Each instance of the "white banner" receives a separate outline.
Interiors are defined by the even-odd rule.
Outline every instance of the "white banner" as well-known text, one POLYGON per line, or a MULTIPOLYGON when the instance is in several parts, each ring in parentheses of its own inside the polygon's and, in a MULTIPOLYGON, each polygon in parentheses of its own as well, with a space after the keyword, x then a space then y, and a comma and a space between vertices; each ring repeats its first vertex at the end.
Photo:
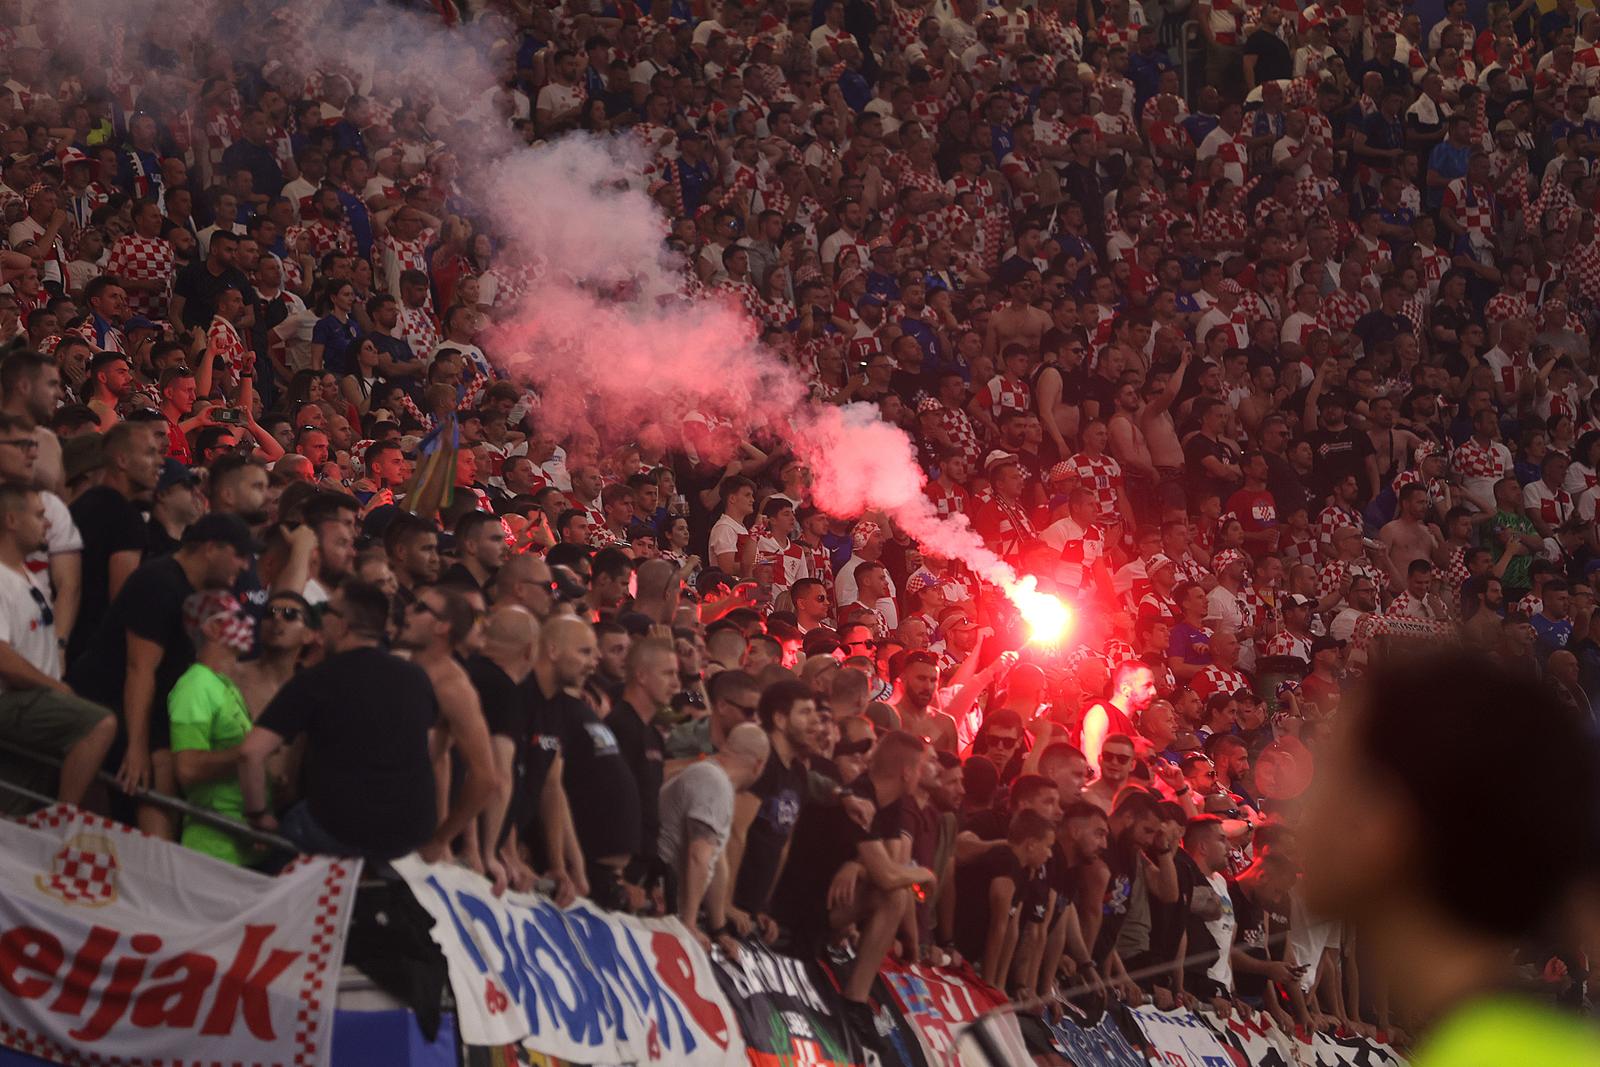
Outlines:
POLYGON ((162 1067, 188 1062, 321 1067, 327 1063, 344 937, 361 862, 308 858, 277 878, 248 871, 66 806, 56 806, 20 823, 0 820, 0 1004, 0 1045, 59 1063, 162 1067))
POLYGON ((1131 1014, 1151 1045, 1156 1049, 1159 1062, 1176 1067, 1233 1067, 1234 1060, 1217 1036, 1197 1015, 1185 1009, 1163 1012, 1150 1005, 1131 1009, 1131 1014))
POLYGON ((551 1057, 583 1063, 667 1063, 709 1067, 734 1067, 745 1062, 746 1052, 735 1016, 719 986, 708 958, 677 920, 643 920, 603 911, 584 901, 562 911, 543 895, 508 892, 497 899, 485 878, 459 867, 426 864, 412 855, 394 863, 416 897, 437 921, 431 933, 446 957, 462 1034, 468 1045, 520 1044, 551 1057))

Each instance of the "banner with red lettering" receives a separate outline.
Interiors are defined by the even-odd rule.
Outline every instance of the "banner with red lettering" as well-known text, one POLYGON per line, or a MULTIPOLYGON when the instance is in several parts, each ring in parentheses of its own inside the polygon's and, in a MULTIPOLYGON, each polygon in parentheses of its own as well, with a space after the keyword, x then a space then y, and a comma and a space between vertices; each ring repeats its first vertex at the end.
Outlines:
POLYGON ((542 894, 509 892, 495 897, 487 879, 461 867, 426 864, 413 855, 393 863, 419 901, 436 919, 431 935, 445 956, 463 1037, 469 1045, 497 1046, 518 1043, 546 1055, 580 1063, 674 1064, 689 1067, 735 1067, 745 1062, 746 1048, 734 1013, 718 983, 709 958, 676 919, 641 919, 605 911, 583 900, 563 910, 542 894))
POLYGON ((360 862, 319 858, 303 860, 277 878, 248 871, 70 807, 56 806, 19 823, 0 820, 0 1006, 0 1045, 63 1064, 163 1067, 177 1063, 245 1063, 276 1067, 322 1067, 328 1062, 339 968, 360 862))

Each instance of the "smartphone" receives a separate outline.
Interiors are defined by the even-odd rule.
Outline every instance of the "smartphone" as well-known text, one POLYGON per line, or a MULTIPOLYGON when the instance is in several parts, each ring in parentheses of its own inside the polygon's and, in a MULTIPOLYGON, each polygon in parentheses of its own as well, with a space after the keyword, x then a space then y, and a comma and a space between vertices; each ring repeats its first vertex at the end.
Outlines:
POLYGON ((230 425, 238 425, 242 420, 242 415, 240 409, 230 408, 223 408, 213 412, 212 417, 215 422, 230 425))

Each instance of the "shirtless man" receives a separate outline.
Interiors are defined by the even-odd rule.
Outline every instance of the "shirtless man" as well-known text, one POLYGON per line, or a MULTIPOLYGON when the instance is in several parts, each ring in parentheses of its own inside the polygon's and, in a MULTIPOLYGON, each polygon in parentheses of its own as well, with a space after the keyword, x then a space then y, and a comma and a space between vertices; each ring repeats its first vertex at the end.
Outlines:
MULTIPOLYGON (((1072 450, 1070 442, 1076 439, 1081 417, 1079 396, 1065 396, 1066 375, 1073 374, 1082 363, 1086 353, 1086 343, 1081 330, 1073 327, 1064 331, 1058 327, 1051 330, 1044 346, 1043 361, 1034 371, 1031 382, 1034 401, 1046 439, 1054 447, 1054 458, 1066 457, 1072 450)), ((1061 301, 1062 306, 1076 307, 1070 301, 1061 301)))
POLYGON ((1435 528, 1424 522, 1429 504, 1427 489, 1419 484, 1408 484, 1400 490, 1396 518, 1382 527, 1379 537, 1388 550, 1391 574, 1397 587, 1404 587, 1410 564, 1416 559, 1431 559, 1440 546, 1441 539, 1435 528))
POLYGON ((1138 422, 1142 403, 1138 387, 1130 381, 1119 386, 1115 395, 1115 406, 1107 422, 1109 434, 1109 451, 1122 467, 1126 478, 1136 484, 1153 486, 1159 477, 1144 431, 1138 422))
POLYGON ((1035 268, 1020 269, 1007 279, 1008 304, 997 309, 991 314, 985 336, 983 353, 995 360, 1008 345, 1020 344, 1030 352, 1038 352, 1043 333, 1052 326, 1050 315, 1031 304, 1040 291, 1041 275, 1035 268))
POLYGON ((1367 431, 1373 445, 1376 456, 1380 487, 1385 486, 1405 467, 1407 458, 1413 456, 1422 439, 1410 430, 1396 425, 1396 411, 1394 401, 1389 396, 1380 396, 1373 399, 1369 407, 1369 426, 1367 431))
POLYGON ((312 624, 312 609, 302 596, 291 591, 278 591, 268 599, 266 615, 260 625, 261 656, 240 664, 231 676, 241 692, 249 714, 253 721, 294 673, 306 648, 318 640, 312 624))
POLYGON ((933 706, 937 696, 939 677, 936 656, 928 652, 910 653, 906 658, 898 681, 903 695, 895 705, 903 729, 932 743, 936 750, 955 753, 957 749, 957 729, 955 719, 933 706))
MULTIPOLYGON (((429 675, 440 710, 438 725, 431 733, 438 812, 449 812, 448 821, 461 823, 444 840, 448 842, 474 822, 496 793, 496 775, 492 745, 477 693, 456 655, 456 647, 476 625, 477 617, 462 595, 442 587, 422 587, 407 608, 395 645, 410 652, 412 661, 429 675), (458 790, 452 791, 450 747, 459 748, 466 772, 458 790)), ((498 857, 470 847, 460 859, 469 867, 500 885, 508 877, 498 857)))
POLYGON ((1132 772, 1135 758, 1135 745, 1132 737, 1126 734, 1113 734, 1106 737, 1101 748, 1101 762, 1100 775, 1083 791, 1082 798, 1109 813, 1112 809, 1116 795, 1127 782, 1132 772))
POLYGON ((1164 490, 1170 486, 1182 492, 1185 464, 1183 449, 1176 430, 1171 410, 1191 361, 1193 348, 1186 346, 1182 351, 1177 368, 1163 381, 1159 374, 1153 374, 1143 390, 1145 402, 1137 417, 1138 424, 1143 431, 1152 461, 1158 473, 1158 488, 1164 490))

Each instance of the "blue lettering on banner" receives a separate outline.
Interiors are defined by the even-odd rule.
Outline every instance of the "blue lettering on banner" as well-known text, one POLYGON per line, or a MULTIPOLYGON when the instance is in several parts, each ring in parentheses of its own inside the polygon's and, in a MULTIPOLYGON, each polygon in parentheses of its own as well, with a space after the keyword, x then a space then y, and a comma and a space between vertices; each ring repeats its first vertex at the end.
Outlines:
POLYGON ((502 918, 494 906, 463 888, 450 892, 431 874, 425 881, 442 903, 468 959, 481 975, 496 979, 527 1022, 533 1040, 552 1025, 572 1040, 591 1048, 629 1043, 633 1013, 648 1026, 653 1041, 657 1036, 666 1050, 689 1056, 699 1044, 682 1005, 656 972, 652 953, 641 941, 650 930, 620 924, 581 905, 564 913, 546 901, 516 905, 516 914, 502 918))

